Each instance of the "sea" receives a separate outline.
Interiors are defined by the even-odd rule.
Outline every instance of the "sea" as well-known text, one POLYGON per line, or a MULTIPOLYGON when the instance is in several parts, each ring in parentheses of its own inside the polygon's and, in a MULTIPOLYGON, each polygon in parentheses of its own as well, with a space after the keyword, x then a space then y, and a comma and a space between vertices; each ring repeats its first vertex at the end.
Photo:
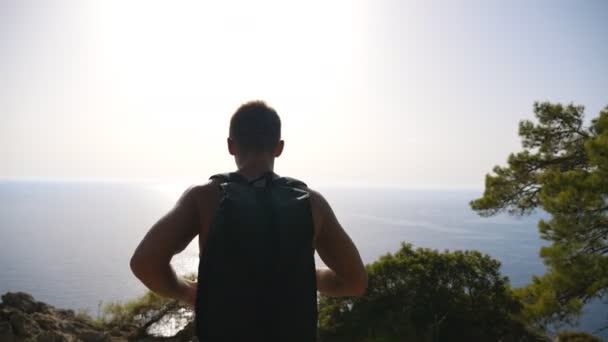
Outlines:
MULTIPOLYGON (((145 293, 146 289, 131 273, 128 263, 132 253, 151 225, 171 208, 188 185, 164 182, 55 181, 43 180, 0 180, 0 295, 9 291, 24 291, 54 306, 88 312, 95 317, 105 303, 130 300, 145 293)), ((539 238, 537 223, 544 215, 538 212, 521 218, 503 214, 487 218, 480 217, 469 208, 469 201, 481 196, 481 190, 452 190, 393 187, 360 187, 326 186, 318 188, 331 204, 339 220, 358 248, 364 261, 369 264, 386 253, 396 251, 404 241, 415 246, 443 250, 475 249, 488 254, 502 263, 501 270, 515 288, 529 283, 533 275, 541 275, 546 269, 539 257, 539 249, 548 243, 539 238)), ((598 331, 608 324, 608 303, 598 299, 587 305, 577 325, 563 328, 582 330, 601 336, 608 341, 608 331, 598 331)), ((173 258, 172 263, 179 275, 197 272, 199 250, 195 239, 184 251, 173 258)))

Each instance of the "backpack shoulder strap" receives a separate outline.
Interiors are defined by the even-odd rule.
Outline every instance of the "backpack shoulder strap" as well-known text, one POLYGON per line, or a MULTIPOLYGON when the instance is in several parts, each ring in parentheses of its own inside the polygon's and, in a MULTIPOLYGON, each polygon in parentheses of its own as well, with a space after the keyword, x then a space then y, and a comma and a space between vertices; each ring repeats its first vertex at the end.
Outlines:
POLYGON ((268 177, 273 176, 272 184, 273 183, 277 185, 298 188, 302 189, 307 187, 307 184, 297 179, 289 177, 280 177, 272 173, 270 173, 263 175, 257 179, 252 180, 248 180, 244 177, 239 174, 234 172, 228 173, 223 173, 212 175, 209 180, 216 180, 222 183, 238 183, 248 185, 252 185, 263 179, 268 177))
POLYGON ((229 172, 231 173, 222 173, 213 175, 208 179, 212 180, 216 180, 220 182, 221 183, 237 183, 248 184, 248 183, 247 179, 237 173, 233 172, 229 172))
POLYGON ((224 183, 229 181, 229 173, 219 173, 221 174, 216 174, 209 177, 209 180, 216 180, 220 182, 220 183, 224 183))
POLYGON ((289 187, 300 188, 300 189, 307 188, 307 184, 297 179, 289 177, 281 177, 275 181, 277 185, 278 184, 289 187))

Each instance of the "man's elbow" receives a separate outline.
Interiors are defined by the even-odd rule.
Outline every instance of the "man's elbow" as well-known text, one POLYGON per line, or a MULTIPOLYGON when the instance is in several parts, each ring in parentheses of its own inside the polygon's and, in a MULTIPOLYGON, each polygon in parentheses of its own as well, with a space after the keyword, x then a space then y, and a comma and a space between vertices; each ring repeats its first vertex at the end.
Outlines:
POLYGON ((138 279, 143 280, 146 276, 147 271, 148 267, 146 266, 147 262, 138 254, 136 253, 131 257, 130 262, 130 268, 132 272, 138 279))
POLYGON ((367 290, 368 284, 368 280, 366 272, 362 272, 364 273, 356 279, 357 280, 353 282, 352 291, 352 296, 357 297, 361 297, 365 295, 367 290))

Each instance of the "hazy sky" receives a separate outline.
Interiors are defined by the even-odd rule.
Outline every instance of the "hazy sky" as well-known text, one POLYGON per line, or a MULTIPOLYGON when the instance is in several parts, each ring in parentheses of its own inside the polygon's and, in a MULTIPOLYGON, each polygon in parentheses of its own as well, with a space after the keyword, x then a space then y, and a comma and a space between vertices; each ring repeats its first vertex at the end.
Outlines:
POLYGON ((536 99, 584 104, 590 117, 608 104, 608 1, 287 1, 39 1, 0 1, 0 177, 148 179, 204 179, 211 174, 235 168, 225 146, 229 117, 243 101, 263 98, 282 115, 286 152, 277 162, 277 172, 317 184, 396 184, 406 186, 481 186, 485 174, 493 165, 503 163, 509 152, 519 149, 518 120, 532 117, 532 104, 536 99))

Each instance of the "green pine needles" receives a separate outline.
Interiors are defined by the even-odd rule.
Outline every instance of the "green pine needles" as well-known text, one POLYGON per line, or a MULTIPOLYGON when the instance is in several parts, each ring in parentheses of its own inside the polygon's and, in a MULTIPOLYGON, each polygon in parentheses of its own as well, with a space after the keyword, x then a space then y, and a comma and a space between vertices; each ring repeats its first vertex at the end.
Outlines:
POLYGON ((583 118, 584 107, 543 102, 534 104, 535 121, 521 121, 518 133, 522 139, 523 151, 509 155, 506 167, 495 166, 492 174, 486 176, 485 191, 482 197, 471 202, 471 208, 483 216, 489 216, 504 211, 514 214, 524 214, 540 208, 550 215, 548 219, 539 221, 538 227, 541 237, 552 244, 541 249, 540 254, 548 268, 547 274, 534 278, 530 285, 515 291, 524 304, 523 316, 543 328, 550 323, 575 321, 583 305, 594 298, 606 297, 608 291, 608 106, 586 127, 583 118))

